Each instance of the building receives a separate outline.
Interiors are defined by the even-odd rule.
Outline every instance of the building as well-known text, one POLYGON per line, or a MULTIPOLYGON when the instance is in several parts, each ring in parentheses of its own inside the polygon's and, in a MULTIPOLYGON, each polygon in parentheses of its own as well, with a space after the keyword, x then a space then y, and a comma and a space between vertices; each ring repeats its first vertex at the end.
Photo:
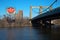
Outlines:
POLYGON ((20 10, 19 9, 18 14, 15 15, 16 20, 15 18, 16 21, 15 22, 16 25, 14 26, 21 26, 21 25, 23 21, 22 18, 23 20, 23 12, 24 11, 20 10))
POLYGON ((60 25, 60 19, 55 19, 57 20, 52 20, 52 23, 58 25, 60 25))
POLYGON ((16 13, 16 20, 20 20, 23 19, 23 11, 21 10, 20 9, 17 15, 16 13))

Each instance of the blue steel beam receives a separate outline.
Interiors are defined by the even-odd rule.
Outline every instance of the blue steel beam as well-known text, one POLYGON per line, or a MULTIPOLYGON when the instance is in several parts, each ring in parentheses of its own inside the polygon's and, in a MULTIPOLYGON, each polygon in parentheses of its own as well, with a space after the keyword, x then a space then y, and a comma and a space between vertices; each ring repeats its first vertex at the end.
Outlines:
POLYGON ((35 20, 43 18, 47 16, 47 17, 52 16, 56 14, 58 14, 59 16, 60 12, 60 7, 56 8, 51 10, 52 11, 48 11, 44 13, 42 13, 42 14, 37 16, 31 19, 34 20, 35 20))

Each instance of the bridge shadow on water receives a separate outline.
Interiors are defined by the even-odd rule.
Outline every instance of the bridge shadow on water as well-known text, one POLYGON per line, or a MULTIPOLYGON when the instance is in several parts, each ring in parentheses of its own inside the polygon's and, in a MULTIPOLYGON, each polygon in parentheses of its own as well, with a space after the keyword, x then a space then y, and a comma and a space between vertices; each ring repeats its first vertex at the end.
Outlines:
POLYGON ((60 25, 56 25, 52 24, 49 26, 50 25, 44 26, 35 26, 34 28, 40 31, 42 31, 40 32, 44 35, 45 35, 47 36, 43 36, 47 38, 44 40, 60 40, 60 25))

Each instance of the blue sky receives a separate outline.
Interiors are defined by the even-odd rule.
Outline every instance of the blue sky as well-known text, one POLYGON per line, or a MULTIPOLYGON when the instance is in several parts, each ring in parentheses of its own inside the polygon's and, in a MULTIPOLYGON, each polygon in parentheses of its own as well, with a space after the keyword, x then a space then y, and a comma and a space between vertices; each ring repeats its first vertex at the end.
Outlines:
MULTIPOLYGON (((23 10, 23 14, 24 16, 28 16, 29 18, 30 10, 30 5, 35 6, 48 6, 53 2, 56 0, 0 0, 0 17, 4 17, 2 16, 7 14, 6 9, 9 7, 14 7, 16 10, 16 12, 17 14, 19 10, 23 10)), ((60 6, 60 0, 59 0, 51 7, 55 8, 60 6)), ((35 15, 39 15, 38 14, 33 12, 32 16, 34 17, 35 15)), ((37 11, 39 10, 34 10, 37 11)))

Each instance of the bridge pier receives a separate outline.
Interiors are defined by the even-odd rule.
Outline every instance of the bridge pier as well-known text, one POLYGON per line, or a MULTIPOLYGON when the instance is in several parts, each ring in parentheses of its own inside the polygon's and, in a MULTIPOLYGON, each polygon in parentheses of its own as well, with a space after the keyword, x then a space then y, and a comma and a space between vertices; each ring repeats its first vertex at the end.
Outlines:
POLYGON ((41 20, 39 21, 32 21, 32 25, 36 27, 39 27, 44 26, 46 28, 51 28, 51 20, 47 21, 45 20, 41 20))
POLYGON ((40 21, 31 21, 33 27, 41 28, 42 30, 42 24, 43 26, 42 21, 43 20, 38 20, 40 21))
POLYGON ((43 25, 44 23, 43 29, 50 30, 51 30, 51 20, 46 21, 45 19, 43 22, 43 25))

